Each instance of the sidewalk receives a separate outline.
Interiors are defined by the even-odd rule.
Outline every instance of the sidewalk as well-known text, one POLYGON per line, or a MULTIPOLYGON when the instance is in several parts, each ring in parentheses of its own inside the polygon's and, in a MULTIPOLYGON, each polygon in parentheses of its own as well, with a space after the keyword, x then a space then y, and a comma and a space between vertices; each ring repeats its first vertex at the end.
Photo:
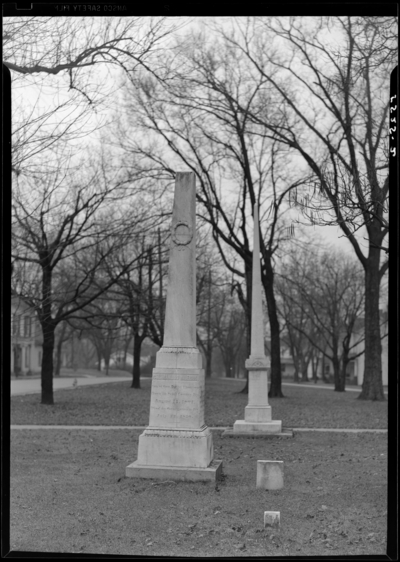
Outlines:
MULTIPOLYGON (((85 376, 79 376, 75 377, 71 376, 65 377, 53 377, 53 389, 54 391, 62 389, 72 389, 76 387, 83 386, 129 381, 131 378, 124 376, 100 376, 96 377, 89 375, 85 376)), ((22 379, 11 379, 11 396, 41 393, 41 379, 37 378, 31 379, 26 378, 22 379)), ((149 377, 141 377, 142 381, 149 377)))
MULTIPOLYGON (((90 374, 85 375, 53 377, 53 390, 66 389, 72 389, 76 386, 84 386, 126 381, 130 380, 130 376, 115 376, 111 375, 105 376, 97 376, 90 374)), ((41 380, 39 376, 33 378, 23 377, 25 378, 11 379, 11 396, 40 393, 41 391, 41 380)), ((297 383, 282 382, 282 386, 291 386, 310 389, 329 390, 333 390, 335 386, 327 384, 297 383)), ((357 392, 361 392, 361 386, 347 386, 345 391, 357 392)), ((141 376, 141 380, 146 380, 152 377, 141 376)), ((228 380, 236 381, 240 379, 224 379, 222 380, 228 380)), ((387 397, 387 388, 385 388, 384 393, 387 397)), ((244 383, 246 379, 242 379, 244 383)))
MULTIPOLYGON (((84 426, 62 425, 11 425, 11 430, 60 430, 64 429, 69 430, 144 430, 148 426, 112 426, 94 425, 84 426)), ((340 428, 289 428, 294 432, 324 432, 347 433, 387 433, 388 429, 362 429, 340 428)), ((209 429, 215 431, 223 431, 231 429, 230 427, 208 427, 209 429)))
MULTIPOLYGON (((316 384, 311 381, 307 382, 299 383, 282 382, 282 386, 290 386, 294 387, 311 389, 326 390, 334 390, 334 385, 324 383, 320 381, 316 384)), ((362 388, 361 386, 353 385, 346 385, 345 391, 357 392, 361 392, 362 388)), ((236 378, 220 377, 220 380, 233 381, 240 381, 244 383, 247 381, 244 378, 240 379, 236 378)), ((387 395, 388 393, 388 389, 386 385, 384 388, 384 394, 387 395)))

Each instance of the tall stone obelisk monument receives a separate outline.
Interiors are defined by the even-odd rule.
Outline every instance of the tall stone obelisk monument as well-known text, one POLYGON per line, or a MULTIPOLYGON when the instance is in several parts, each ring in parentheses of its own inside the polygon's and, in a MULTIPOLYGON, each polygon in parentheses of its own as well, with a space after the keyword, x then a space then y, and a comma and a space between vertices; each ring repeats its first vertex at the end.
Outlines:
POLYGON ((222 461, 213 461, 213 443, 211 431, 204 423, 204 400, 205 376, 202 367, 202 357, 196 345, 196 274, 195 176, 193 172, 177 173, 175 189, 172 221, 168 279, 163 347, 157 352, 155 369, 153 369, 149 425, 139 437, 137 461, 126 467, 126 477, 134 477, 185 480, 216 480, 222 468, 222 461))
POLYGON ((250 356, 245 363, 245 367, 249 371, 248 394, 248 404, 245 409, 245 419, 236 421, 233 426, 233 435, 237 434, 282 433, 282 421, 272 420, 271 407, 268 402, 268 377, 267 370, 270 364, 269 359, 265 356, 264 347, 264 321, 262 303, 262 291, 260 257, 258 202, 254 206, 254 235, 252 269, 252 298, 251 321, 251 345, 250 356))

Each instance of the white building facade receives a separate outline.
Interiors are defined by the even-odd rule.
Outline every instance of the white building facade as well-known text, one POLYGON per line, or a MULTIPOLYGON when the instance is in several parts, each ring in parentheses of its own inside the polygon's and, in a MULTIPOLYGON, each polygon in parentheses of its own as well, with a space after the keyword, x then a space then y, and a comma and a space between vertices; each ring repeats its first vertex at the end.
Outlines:
POLYGON ((31 374, 41 371, 42 353, 42 336, 40 326, 35 311, 20 299, 14 295, 11 300, 11 373, 16 375, 31 374))

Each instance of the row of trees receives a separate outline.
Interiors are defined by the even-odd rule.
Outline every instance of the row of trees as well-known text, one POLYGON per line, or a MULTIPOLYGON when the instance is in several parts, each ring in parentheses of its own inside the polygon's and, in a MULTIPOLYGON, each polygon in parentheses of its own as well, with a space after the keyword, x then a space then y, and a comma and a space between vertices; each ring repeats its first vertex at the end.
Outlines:
MULTIPOLYGON (((13 173, 12 232, 13 287, 15 292, 37 311, 43 334, 42 381, 42 404, 53 404, 53 362, 56 328, 67 323, 82 329, 92 323, 93 332, 104 333, 104 322, 111 331, 113 321, 99 314, 99 310, 112 308, 112 301, 102 299, 118 282, 121 286, 135 265, 139 266, 147 250, 140 247, 139 239, 163 221, 160 206, 152 201, 152 189, 143 178, 132 177, 120 172, 112 158, 93 143, 91 134, 107 124, 105 110, 116 91, 113 70, 118 69, 125 73, 132 73, 140 66, 148 67, 157 48, 174 28, 163 18, 69 18, 13 17, 5 19, 3 30, 3 55, 5 64, 12 71, 12 169, 13 173)), ((62 336, 56 345, 62 345, 62 336)))
MULTIPOLYGON (((277 301, 282 341, 289 348, 295 369, 294 381, 308 380, 308 369, 311 364, 315 378, 324 357, 333 365, 335 390, 345 391, 346 375, 349 362, 362 353, 359 349, 364 339, 363 333, 357 328, 363 312, 364 290, 362 270, 350 258, 318 246, 314 243, 302 248, 293 244, 277 275, 277 301)), ((58 365, 63 342, 70 341, 74 350, 74 334, 78 334, 80 341, 91 341, 92 364, 96 358, 98 366, 103 360, 107 373, 111 358, 118 351, 121 360, 133 349, 134 364, 132 387, 140 388, 140 352, 143 341, 148 337, 159 347, 162 343, 162 320, 165 303, 163 287, 165 287, 165 262, 159 260, 158 275, 153 277, 152 247, 148 247, 147 252, 120 281, 73 317, 63 322, 56 333, 56 356, 58 365), (98 357, 92 356, 95 349, 98 357)), ((206 359, 205 366, 206 377, 210 377, 213 365, 221 358, 225 376, 236 376, 242 372, 247 350, 245 343, 246 323, 245 314, 233 290, 232 280, 227 278, 209 259, 204 260, 203 248, 200 248, 198 259, 199 263, 197 282, 197 341, 206 359)), ((165 253, 159 245, 156 255, 161 256, 165 253)), ((55 364, 55 374, 60 371, 55 364)))
POLYGON ((174 48, 162 55, 163 71, 156 78, 144 70, 130 76, 125 96, 125 118, 128 128, 118 127, 117 138, 123 150, 134 157, 136 169, 164 178, 182 165, 198 174, 198 196, 204 220, 211 225, 214 239, 226 266, 237 278, 237 290, 246 314, 248 325, 251 307, 251 214, 255 202, 259 201, 261 208, 261 230, 262 275, 271 332, 271 396, 281 396, 280 336, 274 284, 274 269, 288 232, 292 232, 288 209, 289 194, 294 192, 305 216, 319 205, 319 221, 336 222, 350 242, 364 270, 365 295, 364 306, 366 350, 365 372, 360 399, 383 399, 379 310, 380 283, 388 267, 388 254, 381 255, 387 233, 389 96, 382 97, 382 91, 389 92, 389 74, 396 62, 395 18, 287 18, 251 17, 237 18, 222 26, 211 24, 176 41, 174 48), (358 232, 366 238, 368 248, 364 254, 358 232))
POLYGON ((303 380, 307 378, 308 367, 311 363, 314 377, 321 358, 326 358, 333 366, 335 390, 340 391, 345 390, 346 374, 350 360, 354 359, 365 351, 360 352, 360 343, 364 343, 364 334, 355 328, 362 317, 365 292, 362 270, 350 257, 331 251, 321 251, 315 245, 305 250, 297 250, 291 253, 281 269, 277 284, 285 338, 295 364, 295 381, 301 373, 303 380))
MULTIPOLYGON (((64 320, 90 323, 97 329, 101 298, 109 308, 114 291, 140 296, 144 285, 139 276, 129 277, 139 264, 147 262, 147 284, 152 288, 162 281, 157 257, 142 244, 143 236, 162 227, 174 173, 183 167, 197 174, 199 222, 207 224, 245 315, 247 350, 250 330, 253 205, 260 202, 262 274, 271 335, 271 396, 281 396, 280 327, 275 278, 278 265, 293 234, 293 214, 297 207, 310 216, 317 203, 323 211, 319 220, 334 221, 343 229, 364 269, 366 365, 361 398, 383 399, 379 318, 379 285, 389 265, 382 253, 388 229, 386 204, 388 193, 387 127, 389 100, 380 96, 395 61, 395 18, 234 18, 220 26, 208 19, 205 26, 178 35, 165 20, 146 18, 91 18, 81 19, 11 18, 5 22, 5 59, 14 76, 14 98, 18 102, 18 85, 58 88, 57 106, 49 110, 38 103, 27 109, 14 103, 13 150, 13 253, 16 291, 36 309, 43 329, 42 403, 52 403, 54 330, 64 320), (104 123, 103 148, 108 142, 107 155, 92 143, 90 156, 79 162, 80 137, 100 125, 92 109, 99 111, 115 98, 119 103, 110 123, 104 123), (95 66, 99 77, 103 69, 116 68, 121 78, 110 83, 121 87, 122 97, 106 95, 93 71, 95 66), (369 247, 365 255, 357 233, 364 233, 369 247), (66 290, 56 292, 65 281, 66 290), (71 107, 69 118, 63 111, 71 107)), ((162 317, 150 321, 136 305, 123 312, 124 321, 136 332, 137 346, 145 333, 162 342, 162 317)), ((199 342, 206 342, 208 358, 211 350, 209 326, 206 340, 201 332, 199 342)), ((209 296, 207 314, 212 314, 209 296)))

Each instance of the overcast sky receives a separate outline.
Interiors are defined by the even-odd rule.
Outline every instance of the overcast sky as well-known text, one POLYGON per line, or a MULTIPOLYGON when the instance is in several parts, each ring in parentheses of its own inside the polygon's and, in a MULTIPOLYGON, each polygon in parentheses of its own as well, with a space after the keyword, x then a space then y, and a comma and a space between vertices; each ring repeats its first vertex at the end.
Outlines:
MULTIPOLYGON (((29 77, 23 90, 24 91, 15 89, 13 96, 15 103, 23 107, 25 111, 39 100, 38 108, 49 107, 53 104, 62 101, 63 96, 67 97, 69 92, 59 91, 57 100, 55 97, 55 90, 51 86, 53 80, 57 81, 59 77, 46 76, 46 81, 49 85, 40 89, 36 86, 29 86, 29 77)), ((336 245, 345 251, 350 253, 354 251, 348 240, 344 237, 340 228, 336 226, 310 226, 306 228, 317 238, 323 238, 328 242, 336 245)), ((180 18, 169 18, 181 26, 178 32, 179 36, 184 33, 190 28, 201 28, 201 20, 210 21, 216 20, 212 18, 178 17, 180 18)), ((93 113, 88 124, 88 129, 92 128, 90 122, 93 121, 93 129, 99 123, 103 125, 110 119, 111 111, 108 102, 99 112, 93 113)), ((102 81, 106 81, 105 89, 116 88, 118 80, 110 84, 110 79, 117 78, 115 69, 108 75, 99 65, 96 71, 96 80, 102 81)), ((366 251, 367 245, 363 239, 364 235, 362 231, 358 231, 357 236, 361 246, 366 251)), ((230 18, 218 17, 218 26, 223 26, 229 23, 230 18)), ((96 133, 91 137, 86 138, 88 142, 92 138, 94 143, 98 142, 98 134, 96 133)), ((299 219, 301 223, 309 222, 299 212, 299 219)))

